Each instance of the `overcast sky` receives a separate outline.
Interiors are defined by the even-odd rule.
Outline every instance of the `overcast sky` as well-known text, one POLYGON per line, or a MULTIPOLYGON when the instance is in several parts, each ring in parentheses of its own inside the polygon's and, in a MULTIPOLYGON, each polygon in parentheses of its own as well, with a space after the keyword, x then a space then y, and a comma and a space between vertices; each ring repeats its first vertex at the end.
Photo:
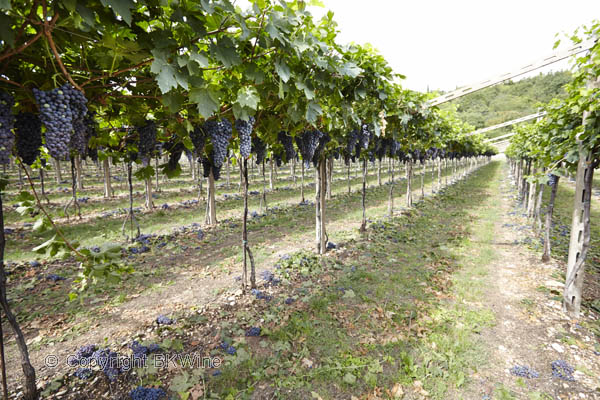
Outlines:
MULTIPOLYGON (((321 16, 329 9, 333 11, 340 30, 339 42, 371 43, 382 53, 396 72, 408 76, 402 85, 411 89, 423 91, 437 89, 450 90, 519 68, 552 52, 557 33, 572 33, 579 25, 589 25, 593 18, 600 18, 600 0, 418 0, 414 1, 394 0, 323 0, 326 8, 311 8, 314 15, 321 16)), ((544 69, 564 69, 569 67, 567 62, 544 69)), ((565 45, 570 42, 563 39, 565 45)))

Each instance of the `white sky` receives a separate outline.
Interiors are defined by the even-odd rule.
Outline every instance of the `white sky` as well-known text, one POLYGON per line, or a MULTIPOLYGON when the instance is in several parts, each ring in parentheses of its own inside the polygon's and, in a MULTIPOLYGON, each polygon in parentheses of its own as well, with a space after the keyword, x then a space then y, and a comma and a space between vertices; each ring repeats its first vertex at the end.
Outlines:
MULTIPOLYGON (((553 52, 553 46, 558 32, 563 39, 561 47, 570 43, 561 33, 572 33, 579 25, 589 25, 593 18, 600 19, 600 0, 388 0, 323 0, 325 8, 311 8, 313 15, 321 17, 329 9, 333 11, 340 30, 339 42, 370 43, 380 51, 396 72, 408 76, 402 86, 421 91, 440 89, 449 90, 483 80, 498 74, 512 71, 553 52)), ((543 72, 568 68, 569 63, 561 62, 545 68, 543 72)))

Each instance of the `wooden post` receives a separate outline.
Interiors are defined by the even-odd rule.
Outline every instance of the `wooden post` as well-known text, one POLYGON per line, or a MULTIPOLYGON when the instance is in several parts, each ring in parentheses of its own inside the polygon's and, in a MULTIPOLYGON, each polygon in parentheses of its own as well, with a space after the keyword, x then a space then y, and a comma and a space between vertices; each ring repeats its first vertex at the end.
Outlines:
MULTIPOLYGON (((582 298, 585 269, 585 261, 590 245, 591 238, 590 225, 590 213, 593 176, 596 165, 593 158, 593 154, 585 147, 579 135, 577 141, 579 152, 579 159, 576 177, 576 184, 568 261, 566 279, 563 298, 563 309, 572 318, 579 318, 582 298)), ((600 77, 594 82, 588 82, 588 88, 600 88, 600 77)), ((585 127, 589 114, 586 110, 583 114, 582 125, 585 127)))
POLYGON ((208 178, 208 198, 207 205, 206 224, 213 226, 217 224, 216 212, 215 191, 215 183, 212 167, 208 178))
POLYGON ((407 182, 406 201, 407 207, 412 207, 412 160, 408 160, 406 163, 406 176, 407 182))
MULTIPOLYGON (((152 193, 152 179, 151 177, 147 177, 146 179, 145 177, 145 208, 149 210, 153 209, 154 207, 152 193)), ((150 165, 150 160, 148 159, 144 159, 143 162, 143 166, 146 167, 150 165)), ((158 171, 155 172, 158 173, 158 171)))
POLYGON ((113 190, 111 184, 110 166, 108 157, 103 160, 104 183, 104 198, 109 198, 113 196, 113 190))
POLYGON ((78 190, 82 190, 84 189, 83 182, 83 176, 81 160, 81 156, 77 155, 75 160, 76 174, 77 188, 78 190))

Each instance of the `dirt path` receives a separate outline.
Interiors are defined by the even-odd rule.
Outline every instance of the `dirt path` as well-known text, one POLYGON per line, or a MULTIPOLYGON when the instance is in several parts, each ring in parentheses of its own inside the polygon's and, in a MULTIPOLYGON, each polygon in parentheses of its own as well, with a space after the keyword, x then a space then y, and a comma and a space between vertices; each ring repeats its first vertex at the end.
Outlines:
POLYGON ((505 165, 500 172, 499 183, 494 186, 488 203, 489 211, 480 221, 471 240, 480 244, 476 251, 486 253, 491 261, 483 267, 486 276, 482 279, 483 293, 473 302, 473 306, 491 310, 495 317, 496 325, 481 332, 481 337, 489 362, 473 375, 473 382, 464 393, 464 397, 470 399, 600 399, 600 355, 594 347, 598 343, 592 332, 587 328, 597 324, 597 317, 587 315, 577 322, 568 320, 561 310, 562 280, 560 273, 565 267, 557 262, 545 264, 540 261, 540 256, 520 244, 522 239, 533 234, 526 226, 527 221, 516 208, 514 195, 515 190, 507 176, 508 169, 505 165), (574 381, 562 380, 552 376, 552 362, 562 359, 575 369, 573 375, 574 381), (516 366, 525 366, 536 372, 538 377, 518 377, 510 372, 516 366))

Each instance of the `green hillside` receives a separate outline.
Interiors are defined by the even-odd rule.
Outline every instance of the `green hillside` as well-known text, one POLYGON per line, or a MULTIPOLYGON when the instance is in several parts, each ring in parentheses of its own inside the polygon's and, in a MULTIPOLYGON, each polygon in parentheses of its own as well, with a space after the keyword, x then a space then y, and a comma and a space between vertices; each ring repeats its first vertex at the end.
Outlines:
MULTIPOLYGON (((514 82, 512 81, 490 87, 462 97, 441 106, 442 108, 457 107, 457 112, 462 119, 478 129, 497 124, 531 114, 536 112, 539 103, 545 103, 555 97, 561 97, 565 95, 563 87, 572 78, 569 71, 560 71, 547 74, 542 74, 514 82)), ((512 127, 506 127, 489 133, 488 137, 494 137, 510 131, 512 127)))

